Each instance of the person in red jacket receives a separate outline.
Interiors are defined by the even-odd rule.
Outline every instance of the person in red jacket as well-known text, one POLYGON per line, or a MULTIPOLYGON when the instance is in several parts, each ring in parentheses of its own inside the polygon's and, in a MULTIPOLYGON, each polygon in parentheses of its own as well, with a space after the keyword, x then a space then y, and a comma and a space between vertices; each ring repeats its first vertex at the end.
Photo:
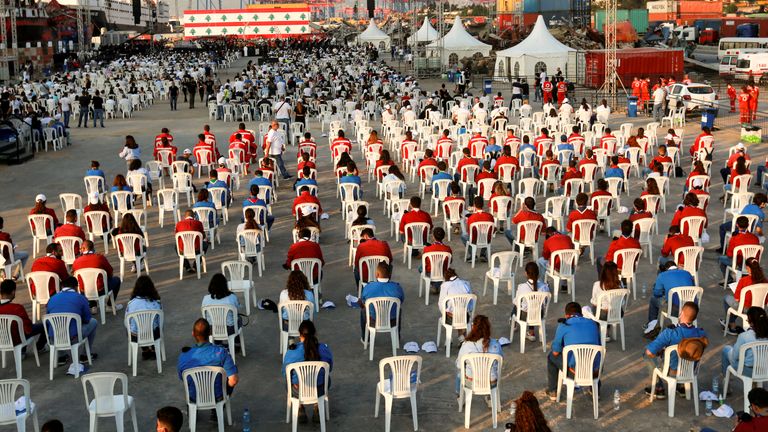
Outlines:
MULTIPOLYGON (((537 221, 541 223, 535 234, 537 242, 540 234, 541 230, 546 222, 543 216, 539 213, 535 211, 536 200, 532 197, 526 197, 523 203, 524 205, 522 209, 513 217, 512 222, 516 226, 524 222, 533 221, 537 221)), ((505 230, 505 236, 512 245, 515 239, 514 234, 518 230, 507 229, 509 230, 505 230)), ((528 234, 523 227, 520 233, 520 240, 521 242, 528 234)))
POLYGON ((506 165, 513 166, 512 176, 519 170, 520 164, 518 158, 512 155, 511 149, 510 145, 505 144, 502 149, 502 155, 497 159, 493 170, 497 177, 501 175, 500 171, 500 167, 506 165))
MULTIPOLYGON (((95 253, 95 247, 93 242, 89 240, 85 240, 82 244, 80 248, 81 255, 75 260, 72 266, 72 272, 77 277, 80 288, 80 291, 84 293, 83 278, 77 275, 79 270, 95 268, 106 271, 107 275, 107 289, 117 298, 120 289, 121 281, 119 277, 114 276, 112 267, 104 255, 95 253)), ((97 288, 99 295, 104 294, 104 281, 100 277, 97 281, 97 288)))
POLYGON ((426 149, 424 153, 424 158, 419 163, 417 167, 417 172, 422 181, 427 181, 426 175, 427 171, 422 172, 422 168, 427 167, 433 167, 438 168, 438 161, 434 157, 434 152, 430 149, 426 149))
POLYGON ((71 209, 65 213, 65 223, 57 228, 54 233, 54 241, 62 237, 77 237, 81 239, 81 243, 78 245, 74 245, 75 249, 72 251, 74 255, 79 255, 79 247, 85 239, 85 234, 81 227, 76 224, 78 217, 77 210, 71 209))
POLYGON ((534 139, 533 145, 536 151, 536 156, 544 156, 547 150, 551 149, 554 141, 549 135, 549 130, 546 128, 541 128, 541 135, 534 139))
POLYGON ((759 86, 755 84, 748 85, 748 89, 750 96, 750 102, 749 106, 753 121, 756 120, 756 115, 758 106, 759 96, 759 86))
POLYGON ((568 87, 567 83, 564 81, 559 81, 556 86, 557 90, 557 101, 558 105, 562 105, 567 95, 568 87))
MULTIPOLYGON (((427 254, 431 252, 444 252, 450 254, 449 257, 452 256, 452 251, 451 247, 443 243, 446 233, 442 227, 435 227, 432 233, 432 242, 424 248, 423 252, 424 268, 419 268, 420 274, 423 270, 426 274, 430 274, 432 270, 432 265, 430 257, 427 254)), ((430 294, 435 295, 439 293, 440 287, 443 281, 433 281, 430 285, 430 294)), ((451 260, 450 258, 443 261, 443 276, 448 269, 451 260)))
POLYGON ((577 167, 577 162, 575 159, 571 159, 568 164, 568 167, 564 173, 561 182, 561 188, 556 191, 560 194, 564 194, 570 197, 571 193, 570 186, 569 190, 565 190, 565 185, 568 180, 575 179, 582 179, 583 175, 582 174, 577 167))
POLYGON ((694 143, 691 147, 689 151, 692 157, 701 149, 708 148, 710 152, 713 151, 714 140, 713 136, 709 127, 704 126, 701 133, 697 136, 694 143))
POLYGON ((21 333, 24 335, 25 341, 20 340, 16 324, 12 324, 11 329, 12 344, 17 345, 37 336, 36 347, 38 352, 44 349, 48 339, 43 335, 44 327, 43 323, 32 323, 23 305, 13 302, 16 294, 16 283, 10 279, 4 279, 0 285, 0 315, 7 315, 19 317, 22 322, 22 326, 21 333))
MULTIPOLYGON (((410 236, 410 232, 406 233, 405 230, 406 226, 411 223, 428 223, 430 231, 433 225, 431 217, 429 213, 425 212, 420 209, 421 203, 421 198, 418 196, 414 196, 410 198, 409 206, 409 210, 402 215, 399 225, 399 232, 402 237, 405 244, 411 244, 412 240, 410 236)), ((423 239, 424 244, 428 241, 428 231, 424 231, 423 239)), ((417 254, 419 251, 413 251, 417 254)))
POLYGON ((580 233, 574 226, 574 222, 581 220, 590 220, 597 221, 597 216, 595 212, 587 207, 589 199, 589 196, 585 193, 582 192, 576 195, 576 208, 569 213, 568 220, 566 226, 566 230, 572 234, 573 238, 579 239, 580 233))
POLYGON ((743 125, 747 124, 751 124, 751 113, 750 111, 752 103, 751 102, 752 97, 747 87, 746 86, 742 88, 742 92, 738 95, 740 122, 743 125))
POLYGON ((386 256, 389 260, 389 267, 391 273, 392 265, 392 254, 389 246, 386 241, 376 239, 372 228, 367 228, 362 230, 361 235, 361 241, 356 251, 353 271, 356 286, 359 285, 361 274, 369 272, 367 268, 363 266, 362 259, 371 256, 386 256))
POLYGON ((174 138, 170 133, 169 129, 167 128, 162 128, 160 134, 156 135, 154 142, 154 147, 158 147, 164 138, 169 142, 167 143, 172 143, 174 138))
MULTIPOLYGON (((286 260, 283 265, 284 269, 291 270, 290 265, 293 260, 304 258, 315 258, 321 260, 321 265, 325 264, 323 254, 319 244, 311 240, 311 231, 307 228, 302 228, 299 233, 300 239, 291 245, 287 253, 286 260)), ((313 274, 316 281, 318 280, 319 274, 319 269, 315 267, 313 270, 313 274)))
POLYGON ((307 186, 303 186, 299 189, 300 195, 294 199, 292 207, 292 215, 298 218, 310 215, 315 210, 305 205, 310 204, 317 204, 317 213, 314 215, 315 221, 319 223, 320 219, 320 214, 322 214, 322 207, 318 198, 310 194, 309 188, 307 186))
POLYGON ((543 104, 551 103, 552 99, 553 85, 550 81, 548 76, 542 84, 541 83, 543 94, 543 104))
POLYGON ((603 265, 609 261, 615 262, 621 270, 623 263, 620 257, 616 256, 616 252, 623 249, 641 249, 640 243, 633 237, 633 225, 628 219, 621 222, 621 235, 618 237, 614 237, 604 257, 598 259, 597 264, 597 269, 598 275, 600 275, 603 265))
MULTIPOLYGON (((195 214, 193 210, 189 209, 185 211, 184 218, 175 225, 175 233, 194 231, 203 234, 202 245, 197 242, 195 244, 195 248, 196 252, 199 252, 201 247, 204 255, 207 251, 210 242, 207 241, 205 231, 202 223, 195 219, 195 214)), ((193 260, 185 259, 184 266, 187 272, 192 273, 196 271, 193 260)), ((181 239, 179 239, 178 244, 179 251, 183 251, 183 245, 181 239)))
MULTIPOLYGON (((646 202, 640 198, 636 198, 633 202, 633 208, 630 212, 629 217, 630 222, 635 222, 642 219, 654 219, 654 214, 646 210, 646 202)), ((637 239, 639 239, 640 233, 639 227, 635 227, 634 236, 637 239)))
POLYGON ((458 161, 455 172, 454 177, 455 182, 462 181, 466 182, 468 180, 466 176, 466 172, 463 168, 469 165, 473 165, 477 166, 477 160, 471 157, 470 154, 469 148, 466 147, 462 149, 462 158, 458 161))
MULTIPOLYGON (((599 207, 597 202, 593 201, 596 197, 602 197, 600 196, 610 197, 614 197, 608 190, 609 185, 607 181, 603 178, 597 180, 596 186, 596 190, 592 193, 590 197, 590 201, 592 204, 592 208, 597 214, 599 211, 599 207)), ((612 200, 608 204, 608 214, 609 216, 611 211, 612 205, 612 200)))
MULTIPOLYGON (((680 226, 682 232, 687 234, 688 224, 684 228, 681 224, 683 218, 691 216, 702 216, 707 218, 706 212, 698 207, 699 203, 699 199, 695 193, 690 192, 685 195, 682 206, 677 209, 669 226, 677 225, 680 226)), ((701 229, 706 229, 708 223, 707 219, 701 229)))
POLYGON ((664 163, 672 163, 671 157, 667 155, 666 145, 660 145, 657 151, 657 156, 652 159, 649 163, 648 167, 643 167, 642 174, 644 177, 662 167, 664 163))
MULTIPOLYGON (((45 214, 51 216, 53 220, 53 226, 49 226, 46 222, 46 230, 49 235, 52 234, 54 229, 60 225, 59 221, 56 214, 54 210, 46 207, 47 199, 44 194, 38 194, 35 198, 35 205, 28 215, 45 214)), ((30 222, 30 223, 34 229, 34 223, 30 222)))
MULTIPOLYGON (((57 273, 60 282, 69 277, 69 274, 66 265, 61 258, 63 255, 62 247, 56 243, 52 243, 46 246, 46 256, 36 259, 31 266, 31 272, 42 271, 57 273)), ((49 295, 53 296, 56 292, 55 285, 52 281, 49 285, 49 295)), ((35 287, 33 282, 29 288, 33 295, 35 294, 35 287)))
MULTIPOLYGON (((665 239, 661 251, 661 255, 658 260, 659 264, 659 269, 666 269, 666 264, 670 261, 674 260, 677 249, 684 247, 688 247, 696 245, 693 238, 686 234, 681 233, 679 225, 674 225, 669 228, 668 234, 665 239)), ((681 261, 676 263, 681 267, 684 263, 684 258, 681 258, 681 261)))
POLYGON ((176 160, 178 150, 177 147, 172 145, 170 139, 169 141, 166 137, 162 137, 159 143, 156 143, 153 152, 153 158, 158 161, 167 163, 169 166, 171 162, 176 160), (159 152, 162 149, 171 150, 171 160, 161 160, 158 158, 159 152))
MULTIPOLYGON (((468 241, 472 243, 477 243, 478 230, 474 225, 480 222, 494 222, 495 220, 491 214, 484 211, 484 199, 480 196, 475 196, 473 202, 473 207, 467 215, 465 222, 462 227, 461 242, 466 245, 468 241)), ((488 232, 488 242, 492 241, 492 230, 488 232)), ((484 249, 480 256, 481 260, 486 259, 484 249)))
MULTIPOLYGON (((732 235, 724 255, 719 256, 720 270, 725 277, 726 268, 732 264, 736 247, 747 245, 760 245, 759 237, 749 231, 749 219, 744 216, 739 216, 736 220, 736 230, 732 235)), ((741 267, 744 257, 740 255, 736 257, 737 259, 737 266, 741 267)), ((730 283, 731 279, 730 272, 728 276, 730 283)))
MULTIPOLYGON (((571 249, 575 248, 573 241, 568 235, 558 232, 555 227, 549 226, 544 231, 545 240, 543 246, 542 256, 538 259, 537 263, 540 269, 540 274, 544 275, 549 267, 552 254, 557 251, 571 249)), ((552 263, 555 270, 559 270, 560 262, 558 261, 552 263)))
POLYGON ((730 105, 730 113, 735 113, 736 103, 737 94, 736 90, 731 83, 727 83, 727 95, 729 99, 730 105))
POLYGON ((345 137, 345 133, 343 130, 339 130, 336 138, 332 142, 330 148, 332 155, 334 150, 338 148, 338 155, 344 152, 348 152, 352 149, 351 141, 345 137))
MULTIPOLYGON (((246 129, 246 125, 243 123, 239 123, 237 131, 230 135, 229 141, 231 145, 235 141, 241 141, 248 147, 246 153, 250 155, 251 153, 250 149, 256 149, 255 142, 256 144, 256 139, 252 132, 246 129), (236 137, 239 133, 240 137, 236 137)), ((251 162, 248 159, 247 162, 251 162)), ((255 156, 255 153, 252 155, 255 156)))

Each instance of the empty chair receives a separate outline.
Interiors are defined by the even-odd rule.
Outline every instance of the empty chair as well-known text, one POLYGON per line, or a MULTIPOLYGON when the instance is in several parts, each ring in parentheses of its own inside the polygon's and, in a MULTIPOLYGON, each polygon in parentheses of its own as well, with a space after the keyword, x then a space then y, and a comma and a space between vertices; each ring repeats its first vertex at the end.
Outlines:
MULTIPOLYGON (((86 353, 89 366, 92 362, 90 348, 88 340, 83 338, 81 319, 79 315, 71 313, 55 313, 43 315, 43 323, 46 327, 46 336, 48 341, 50 357, 49 379, 53 381, 53 373, 58 360, 57 351, 69 351, 73 362, 78 360, 80 347, 84 346, 86 353), (75 328, 75 336, 70 336, 70 329, 73 324, 75 328)), ((79 368, 76 367, 75 378, 79 378, 80 372, 79 368)))
POLYGON ((222 275, 223 273, 228 281, 228 287, 231 292, 236 293, 242 293, 244 297, 244 304, 246 308, 246 315, 250 315, 251 302, 255 308, 257 302, 256 293, 254 288, 253 275, 253 265, 247 261, 226 261, 221 264, 222 275))
POLYGON ((112 372, 88 373, 82 377, 82 383, 86 406, 89 412, 91 432, 97 432, 97 421, 99 417, 115 417, 117 431, 122 432, 124 428, 124 413, 130 411, 134 432, 138 432, 134 400, 128 393, 128 380, 126 374, 112 372), (120 393, 115 394, 115 385, 120 382, 120 393))
POLYGON ((395 356, 382 359, 379 363, 379 380, 376 386, 376 394, 375 413, 374 417, 378 418, 381 396, 385 402, 385 432, 390 432, 393 399, 410 399, 414 431, 418 431, 418 416, 416 399, 422 364, 422 357, 413 355, 395 356))
POLYGON ((133 376, 137 376, 138 356, 140 348, 152 346, 156 352, 157 372, 162 374, 162 361, 166 361, 165 347, 163 333, 164 314, 162 310, 143 310, 125 314, 124 325, 128 334, 128 362, 132 367, 133 376))
POLYGON ((593 403, 593 409, 594 419, 598 418, 599 382, 605 355, 605 348, 599 345, 579 344, 565 346, 560 356, 563 362, 563 366, 558 375, 557 400, 559 403, 562 385, 566 385, 566 418, 571 419, 573 398, 575 387, 591 387, 593 403), (575 362, 573 367, 569 366, 569 360, 572 356, 575 362), (573 374, 569 373, 569 370, 573 370, 573 374))
POLYGON ((27 418, 31 417, 33 421, 34 432, 40 431, 36 404, 30 400, 30 386, 29 381, 22 379, 7 379, 5 380, 0 380, 0 425, 10 425, 15 424, 18 432, 24 432, 26 429, 26 422, 27 418), (22 396, 17 400, 17 393, 20 386, 22 389, 22 396), (16 402, 23 400, 20 407, 16 402))
POLYGON ((9 352, 13 353, 16 372, 16 378, 22 380, 22 360, 23 358, 22 349, 31 349, 34 355, 37 366, 40 366, 39 356, 36 344, 41 335, 36 335, 27 339, 24 333, 23 324, 21 317, 14 315, 0 315, 0 354, 2 357, 2 367, 5 368, 6 353, 9 352))
POLYGON ((484 278, 483 295, 486 295, 487 285, 489 280, 493 282, 493 288, 494 292, 493 299, 493 304, 496 305, 497 303, 498 290, 501 283, 506 282, 508 294, 514 297, 515 275, 513 271, 513 267, 515 259, 521 260, 521 255, 513 251, 494 252, 489 261, 489 269, 486 273, 484 278))
POLYGON ((226 407, 227 422, 231 427, 232 421, 230 397, 226 392, 227 376, 226 371, 220 367, 205 366, 187 369, 182 374, 186 394, 185 398, 188 406, 190 432, 196 432, 197 410, 215 410, 218 424, 218 432, 224 432, 224 410, 226 407))
POLYGON ((499 390, 500 371, 502 367, 503 360, 502 355, 486 353, 472 353, 460 357, 457 362, 460 370, 459 405, 459 412, 465 409, 465 420, 464 425, 466 429, 470 428, 471 405, 473 395, 489 396, 491 401, 491 413, 494 430, 497 425, 497 413, 500 409, 499 390))
POLYGON ((0 269, 3 273, 2 279, 10 279, 14 276, 13 272, 14 268, 18 268, 18 278, 23 280, 24 276, 22 261, 14 252, 15 249, 13 243, 6 241, 0 241, 0 269))
POLYGON ((180 212, 178 208, 178 192, 173 189, 161 189, 157 191, 159 222, 161 229, 164 225, 164 217, 166 212, 169 212, 173 215, 174 223, 178 223, 181 218, 180 212))
POLYGON ((373 357, 375 342, 376 333, 390 333, 393 356, 397 356, 397 350, 399 347, 399 322, 401 310, 401 303, 399 299, 394 297, 376 297, 365 301, 365 323, 364 349, 369 349, 369 360, 372 361, 373 357))

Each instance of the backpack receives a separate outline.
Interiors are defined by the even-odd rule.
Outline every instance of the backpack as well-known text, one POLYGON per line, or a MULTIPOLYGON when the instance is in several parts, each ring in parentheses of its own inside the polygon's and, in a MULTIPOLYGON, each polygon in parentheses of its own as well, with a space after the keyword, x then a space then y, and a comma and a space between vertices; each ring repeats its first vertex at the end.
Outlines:
POLYGON ((703 355, 705 349, 709 343, 707 337, 693 337, 683 339, 679 342, 677 348, 679 357, 685 360, 696 362, 700 361, 703 355))

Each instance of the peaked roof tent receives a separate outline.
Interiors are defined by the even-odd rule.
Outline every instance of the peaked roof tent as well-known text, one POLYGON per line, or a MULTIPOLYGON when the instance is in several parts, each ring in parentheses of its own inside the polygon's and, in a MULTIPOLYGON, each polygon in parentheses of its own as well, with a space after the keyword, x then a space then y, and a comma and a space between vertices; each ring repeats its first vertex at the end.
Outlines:
POLYGON ((375 40, 388 39, 389 36, 377 26, 374 19, 371 19, 369 25, 358 37, 361 40, 375 40))
POLYGON ((440 35, 438 31, 434 29, 434 28, 429 21, 429 17, 425 16, 423 23, 420 29, 408 38, 408 44, 414 44, 422 42, 431 42, 436 40, 440 38, 440 35))
POLYGON ((441 46, 446 50, 462 50, 479 49, 485 51, 489 52, 491 48, 491 45, 481 42, 468 33, 459 17, 457 16, 451 29, 442 39, 434 41, 427 46, 429 48, 440 48, 441 46))
POLYGON ((567 52, 576 50, 563 44, 554 37, 548 30, 544 21, 543 17, 539 15, 531 32, 523 41, 514 46, 497 53, 497 56, 510 57, 514 57, 524 55, 540 56, 544 54, 561 54, 567 52))

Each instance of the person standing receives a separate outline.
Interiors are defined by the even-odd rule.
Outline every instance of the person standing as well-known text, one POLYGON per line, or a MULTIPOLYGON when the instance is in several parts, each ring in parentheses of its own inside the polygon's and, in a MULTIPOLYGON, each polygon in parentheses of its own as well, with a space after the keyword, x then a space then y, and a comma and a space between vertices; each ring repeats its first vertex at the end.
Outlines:
POLYGON ((177 110, 177 105, 178 95, 179 89, 174 80, 169 89, 170 107, 171 111, 177 110))
POLYGON ((188 77, 185 84, 186 85, 186 89, 190 96, 189 99, 189 108, 194 110, 194 104, 196 96, 197 90, 197 84, 195 80, 190 77, 188 77))
POLYGON ((730 113, 735 113, 736 103, 737 94, 736 90, 730 82, 727 86, 727 95, 729 99, 730 105, 730 113))
POLYGON ((273 120, 271 124, 271 128, 267 136, 267 146, 264 152, 276 160, 280 173, 284 179, 289 179, 293 177, 287 171, 282 156, 285 149, 285 134, 281 129, 277 120, 273 120))
POLYGON ((663 116, 663 110, 664 102, 666 94, 665 90, 663 86, 658 86, 653 93, 653 114, 654 120, 660 122, 663 116))
POLYGON ((100 95, 99 90, 96 90, 94 95, 92 99, 93 111, 94 109, 93 118, 93 126, 95 129, 97 120, 101 121, 100 122, 100 126, 104 129, 104 99, 100 95))
POLYGON ((78 99, 80 107, 80 116, 78 120, 78 128, 82 125, 84 119, 84 127, 87 128, 87 124, 89 112, 89 108, 91 103, 91 97, 85 89, 82 94, 78 99))
POLYGON ((738 96, 740 116, 740 124, 751 124, 751 116, 750 109, 752 104, 751 99, 752 97, 748 88, 746 86, 742 88, 742 93, 738 96))
POLYGON ((59 98, 59 102, 64 119, 65 128, 69 128, 69 123, 71 115, 71 106, 72 102, 66 93, 59 98))

